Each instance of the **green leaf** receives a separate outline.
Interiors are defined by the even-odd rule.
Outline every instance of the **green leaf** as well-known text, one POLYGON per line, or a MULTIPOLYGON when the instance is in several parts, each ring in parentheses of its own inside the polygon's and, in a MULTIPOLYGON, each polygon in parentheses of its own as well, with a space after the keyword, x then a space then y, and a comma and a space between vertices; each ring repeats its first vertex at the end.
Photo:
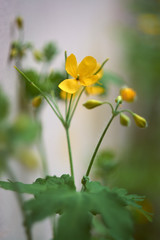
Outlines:
POLYGON ((106 226, 109 230, 110 235, 116 240, 125 240, 131 239, 133 232, 133 225, 131 215, 127 209, 126 206, 125 202, 115 193, 100 185, 99 183, 95 182, 87 182, 86 185, 86 191, 89 192, 92 199, 92 202, 90 203, 91 211, 94 211, 93 212, 101 215, 104 222, 106 226))
POLYGON ((59 221, 57 235, 55 236, 55 240, 64 240, 68 239, 73 240, 90 240, 91 235, 90 237, 91 224, 92 216, 88 211, 88 203, 83 193, 75 193, 70 197, 66 203, 67 203, 67 207, 65 212, 61 216, 59 221), (66 223, 68 222, 69 224, 66 223))
POLYGON ((34 183, 30 184, 24 184, 20 182, 11 182, 0 181, 0 187, 4 189, 9 190, 16 191, 20 193, 26 193, 36 195, 50 189, 59 189, 60 185, 63 189, 65 188, 73 190, 75 190, 75 187, 72 178, 68 175, 62 175, 60 178, 55 176, 51 177, 52 176, 48 176, 44 179, 38 178, 34 183))
POLYGON ((49 62, 54 58, 57 53, 57 48, 55 43, 51 42, 47 43, 44 47, 43 52, 44 57, 47 62, 49 62))
POLYGON ((97 239, 132 240, 133 228, 132 218, 128 208, 135 200, 140 200, 144 197, 139 197, 136 195, 127 195, 126 190, 111 190, 97 182, 90 182, 86 177, 84 183, 84 189, 80 192, 76 192, 72 177, 68 175, 63 175, 60 177, 51 177, 49 176, 44 179, 38 179, 32 184, 12 183, 0 182, 0 187, 20 192, 33 194, 36 197, 25 202, 24 207, 27 217, 25 222, 28 226, 32 226, 35 222, 40 221, 52 215, 59 214, 58 220, 58 224, 54 238, 56 240, 67 240, 65 239, 74 240, 90 240, 92 237, 92 233, 91 229, 93 226, 92 221, 95 217, 95 215, 99 216, 101 220, 101 225, 99 225, 99 230, 102 236, 97 239))
POLYGON ((119 196, 125 201, 127 205, 133 207, 134 209, 138 209, 140 213, 141 212, 147 219, 147 220, 151 222, 152 220, 152 218, 153 214, 144 210, 142 206, 137 203, 137 202, 141 202, 144 201, 145 197, 146 196, 139 196, 135 194, 132 194, 128 195, 126 189, 120 189, 116 188, 112 190, 117 193, 118 193, 119 196))

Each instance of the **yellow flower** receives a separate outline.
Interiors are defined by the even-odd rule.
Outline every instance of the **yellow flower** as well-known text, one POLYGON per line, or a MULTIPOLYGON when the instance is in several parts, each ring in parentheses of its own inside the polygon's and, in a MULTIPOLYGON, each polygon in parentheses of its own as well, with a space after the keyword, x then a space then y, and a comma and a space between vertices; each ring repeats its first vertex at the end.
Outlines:
POLYGON ((131 88, 125 87, 121 89, 120 90, 120 94, 122 98, 122 100, 129 102, 133 102, 135 100, 136 94, 136 92, 131 88))
POLYGON ((88 86, 93 84, 97 82, 98 80, 98 75, 94 75, 94 74, 96 71, 97 63, 96 59, 90 56, 85 57, 78 66, 76 58, 74 54, 71 54, 68 58, 67 56, 66 65, 66 69, 67 73, 73 77, 73 79, 66 79, 59 84, 59 88, 64 91, 68 93, 72 94, 78 91, 81 86, 88 86))

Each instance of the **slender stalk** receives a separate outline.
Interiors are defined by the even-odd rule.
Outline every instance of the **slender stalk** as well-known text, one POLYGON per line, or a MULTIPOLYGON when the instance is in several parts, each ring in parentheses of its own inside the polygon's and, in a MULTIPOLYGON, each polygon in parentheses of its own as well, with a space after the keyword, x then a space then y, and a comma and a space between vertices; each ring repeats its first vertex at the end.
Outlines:
POLYGON ((39 142, 37 144, 38 150, 40 153, 41 160, 43 172, 43 175, 45 178, 48 173, 48 166, 46 158, 46 155, 43 142, 42 143, 42 138, 40 135, 39 142))
POLYGON ((66 92, 65 105, 65 118, 67 118, 67 110, 68 98, 68 93, 66 92))
POLYGON ((50 106, 56 115, 62 123, 64 126, 64 121, 63 120, 59 114, 57 112, 48 99, 43 91, 29 79, 26 75, 15 66, 15 69, 29 82, 31 83, 29 84, 32 84, 41 94, 50 106))
POLYGON ((131 114, 132 116, 133 114, 133 112, 127 109, 123 109, 125 110, 121 110, 120 113, 123 112, 127 112, 131 114))
POLYGON ((58 105, 56 101, 56 97, 55 99, 53 94, 52 93, 54 92, 51 93, 52 97, 53 98, 48 97, 49 99, 53 104, 58 113, 64 123, 64 119, 62 115, 58 105))
POLYGON ((74 107, 70 115, 69 122, 70 123, 74 114, 76 109, 81 96, 85 89, 85 88, 84 86, 78 97, 74 107))
POLYGON ((66 117, 66 118, 67 123, 70 115, 71 106, 73 97, 73 93, 70 98, 69 106, 68 109, 66 117))
MULTIPOLYGON (((19 192, 19 188, 18 185, 15 184, 16 196, 19 203, 19 206, 25 223, 26 219, 26 214, 25 210, 23 206, 24 201, 23 198, 19 192)), ((31 230, 27 223, 27 222, 22 226, 24 226, 26 235, 26 239, 28 240, 32 240, 31 230)), ((12 180, 12 181, 16 181, 16 179, 13 173, 9 167, 8 168, 7 163, 6 165, 7 171, 12 180)))
POLYGON ((86 173, 86 176, 89 176, 90 172, 91 169, 96 155, 103 139, 106 133, 106 132, 108 129, 115 116, 114 114, 113 114, 104 130, 100 138, 93 154, 89 165, 86 173))
MULTIPOLYGON (((117 110, 120 104, 119 100, 116 105, 115 109, 114 110, 112 106, 111 108, 112 108, 112 115, 109 121, 102 134, 98 142, 93 154, 87 170, 86 173, 86 175, 84 176, 89 176, 90 172, 91 169, 95 158, 100 146, 103 139, 108 129, 114 118, 115 117, 121 112, 118 112, 117 110)), ((107 101, 106 103, 108 103, 107 101)), ((113 105, 109 105, 111 106, 113 105)))
POLYGON ((100 72, 103 67, 105 64, 109 59, 108 57, 101 65, 100 68, 93 74, 95 75, 100 72))
POLYGON ((69 156, 70 166, 71 175, 73 178, 73 182, 74 180, 74 175, 73 164, 72 157, 71 146, 70 142, 69 131, 68 127, 65 128, 66 132, 67 139, 68 149, 69 156))

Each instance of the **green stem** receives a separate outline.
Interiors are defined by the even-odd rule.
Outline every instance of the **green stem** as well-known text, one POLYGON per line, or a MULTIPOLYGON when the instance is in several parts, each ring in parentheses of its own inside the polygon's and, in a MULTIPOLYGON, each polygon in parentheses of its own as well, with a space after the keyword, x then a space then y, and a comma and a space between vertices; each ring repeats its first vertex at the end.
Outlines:
POLYGON ((114 109, 111 103, 106 101, 102 104, 107 104, 111 107, 112 113, 113 114, 114 113, 114 109))
POLYGON ((38 150, 40 153, 41 160, 42 164, 43 174, 45 178, 48 174, 48 166, 46 158, 46 152, 45 154, 44 143, 43 145, 42 140, 41 135, 39 141, 37 145, 38 146, 38 150))
POLYGON ((70 113, 69 123, 69 125, 71 121, 76 109, 81 96, 85 89, 85 87, 83 87, 82 90, 79 95, 76 102, 71 114, 70 113))
POLYGON ((90 172, 91 169, 95 158, 100 146, 103 139, 110 125, 114 118, 115 117, 120 113, 117 111, 117 110, 120 104, 120 102, 117 102, 115 109, 114 110, 112 106, 112 115, 109 121, 102 134, 98 142, 93 154, 90 162, 85 176, 89 176, 90 172))
POLYGON ((71 106, 73 97, 73 93, 70 98, 69 106, 68 109, 66 117, 66 121, 67 123, 70 115, 71 106))
POLYGON ((66 92, 65 105, 65 117, 67 120, 67 110, 68 98, 68 93, 66 92))
POLYGON ((52 97, 52 99, 49 98, 50 100, 53 104, 59 115, 63 122, 64 122, 64 119, 62 115, 60 110, 56 101, 56 97, 55 99, 52 91, 51 93, 52 97))
POLYGON ((71 146, 70 142, 69 131, 68 127, 65 128, 66 132, 67 139, 68 149, 69 156, 70 166, 71 175, 73 178, 73 182, 74 180, 74 175, 73 164, 72 157, 71 146))
POLYGON ((95 75, 100 72, 103 67, 105 64, 109 59, 108 57, 101 65, 100 68, 93 74, 95 75))
MULTIPOLYGON (((15 184, 15 188, 17 200, 18 200, 22 215, 23 215, 24 222, 26 222, 24 225, 26 235, 26 239, 28 240, 32 240, 31 230, 27 223, 26 220, 26 213, 23 205, 24 201, 23 198, 19 192, 20 192, 19 189, 18 185, 15 184)), ((12 180, 12 181, 16 182, 16 179, 12 171, 11 170, 7 165, 6 163, 6 168, 8 173, 12 180)))
POLYGON ((104 130, 100 138, 93 154, 89 165, 85 176, 89 176, 90 172, 91 169, 96 155, 103 139, 106 133, 106 132, 108 129, 115 116, 114 114, 113 114, 104 130))
POLYGON ((30 84, 34 86, 41 94, 50 106, 56 115, 62 123, 64 126, 64 122, 60 115, 59 115, 50 102, 43 91, 30 80, 26 75, 15 66, 15 69, 29 82, 30 82, 30 84))
POLYGON ((123 109, 125 110, 121 110, 120 113, 123 112, 127 112, 131 114, 132 116, 133 114, 133 112, 127 109, 123 109))

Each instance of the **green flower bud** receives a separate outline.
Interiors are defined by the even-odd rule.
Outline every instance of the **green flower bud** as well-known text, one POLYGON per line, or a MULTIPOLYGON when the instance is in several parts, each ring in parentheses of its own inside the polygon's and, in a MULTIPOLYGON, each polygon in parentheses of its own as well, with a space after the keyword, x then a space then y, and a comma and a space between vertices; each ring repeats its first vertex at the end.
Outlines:
POLYGON ((134 113, 133 112, 133 117, 135 122, 138 127, 142 128, 146 128, 148 125, 146 120, 142 117, 134 113))
POLYGON ((18 53, 17 49, 16 48, 12 48, 10 51, 10 59, 12 59, 16 57, 17 57, 18 53))
POLYGON ((105 102, 103 102, 96 100, 93 99, 89 100, 85 103, 82 105, 88 109, 91 109, 99 106, 103 104, 105 102))
POLYGON ((30 169, 35 169, 39 167, 39 163, 37 155, 30 149, 24 149, 20 150, 17 154, 17 159, 25 166, 30 169))
POLYGON ((23 27, 23 21, 22 17, 18 16, 16 19, 16 23, 19 29, 22 29, 23 27))
POLYGON ((36 61, 40 62, 41 61, 42 61, 43 56, 41 52, 37 50, 36 49, 33 53, 33 55, 36 61))
POLYGON ((32 102, 32 106, 36 108, 39 107, 42 101, 42 97, 40 96, 36 96, 38 97, 33 98, 32 102))
POLYGON ((120 115, 120 121, 121 125, 125 126, 129 126, 130 124, 130 118, 126 115, 122 113, 120 115))
POLYGON ((115 100, 116 104, 117 103, 119 102, 121 105, 122 101, 122 97, 120 96, 118 96, 115 100))

